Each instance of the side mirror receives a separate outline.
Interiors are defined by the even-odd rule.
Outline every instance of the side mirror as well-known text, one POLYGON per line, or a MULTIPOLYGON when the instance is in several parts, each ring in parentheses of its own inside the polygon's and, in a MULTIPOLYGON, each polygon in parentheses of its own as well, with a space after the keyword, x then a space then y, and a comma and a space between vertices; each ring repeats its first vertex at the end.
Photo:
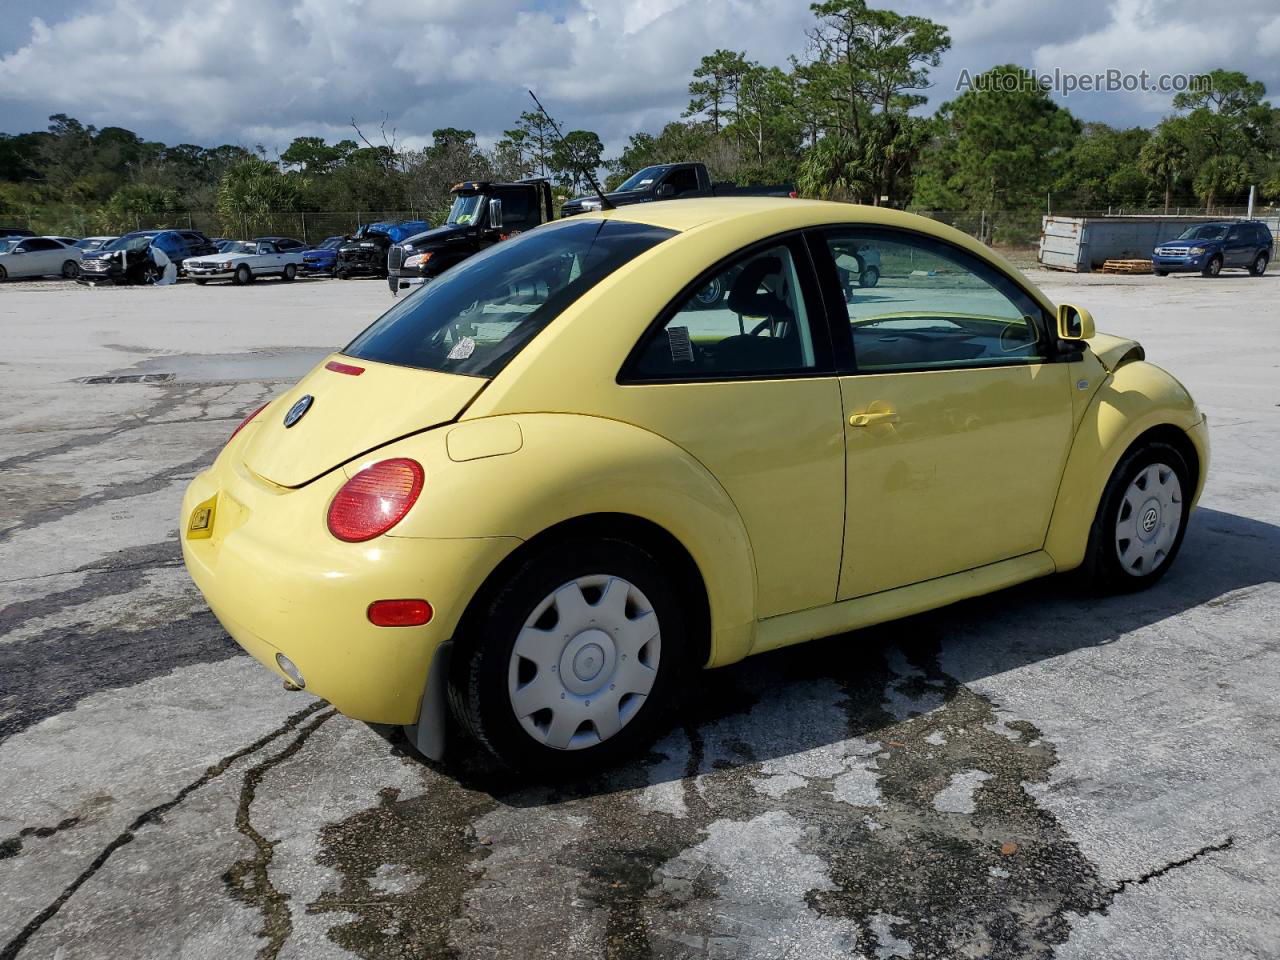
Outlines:
POLYGON ((1058 337, 1063 340, 1070 341, 1079 341, 1091 339, 1095 336, 1096 330, 1092 316, 1088 310, 1071 304, 1060 304, 1057 311, 1057 323, 1058 337))
POLYGON ((11 255, 16 255, 23 254, 27 251, 20 247, 15 247, 12 251, 10 251, 11 255))
POLYGON ((657 190, 657 196, 664 199, 674 197, 676 194, 676 189, 674 184, 668 183, 662 183, 657 190))
POLYGON ((502 200, 494 198, 488 201, 488 211, 489 225, 491 229, 501 229, 503 226, 503 219, 502 200))

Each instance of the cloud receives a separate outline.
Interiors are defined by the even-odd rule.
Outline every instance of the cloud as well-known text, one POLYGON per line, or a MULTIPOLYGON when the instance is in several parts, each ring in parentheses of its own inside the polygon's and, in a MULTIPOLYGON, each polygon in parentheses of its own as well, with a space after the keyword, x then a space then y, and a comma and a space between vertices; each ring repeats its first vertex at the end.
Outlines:
MULTIPOLYGON (((409 144, 423 143, 438 126, 470 127, 489 143, 530 107, 525 88, 534 87, 552 112, 570 127, 594 128, 614 151, 637 129, 654 130, 685 108, 689 76, 701 56, 720 46, 743 51, 760 62, 780 65, 805 50, 804 32, 814 22, 806 0, 229 0, 182 4, 166 0, 106 0, 57 8, 41 0, 6 0, 6 19, 0 30, 0 128, 14 131, 40 125, 45 115, 63 111, 91 124, 128 126, 150 137, 174 141, 261 143, 279 150, 297 135, 347 136, 351 116, 374 128, 384 112, 409 144)), ((1280 23, 1271 0, 1236 0, 1230 16, 1209 18, 1192 0, 1082 0, 1069 4, 1028 4, 1023 0, 881 0, 880 5, 931 17, 949 26, 954 46, 935 75, 931 106, 951 97, 961 68, 976 73, 998 62, 1081 70, 1113 66, 1173 72, 1221 66, 1242 69, 1280 90, 1280 23)), ((1168 109, 1168 97, 1112 94, 1071 98, 1067 105, 1087 119, 1150 123, 1168 109)))

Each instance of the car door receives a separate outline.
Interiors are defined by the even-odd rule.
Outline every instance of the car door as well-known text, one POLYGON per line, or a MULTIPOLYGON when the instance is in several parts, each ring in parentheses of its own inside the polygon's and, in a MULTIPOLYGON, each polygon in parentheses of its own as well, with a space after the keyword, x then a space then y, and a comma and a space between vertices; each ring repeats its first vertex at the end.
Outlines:
POLYGON ((256 254, 252 261, 252 268, 255 273, 278 273, 283 269, 282 262, 283 258, 274 243, 266 241, 259 241, 256 246, 256 254))
POLYGON ((971 254, 936 239, 902 230, 849 227, 812 233, 811 242, 833 311, 833 339, 840 368, 847 455, 847 506, 838 598, 848 599, 943 576, 1036 551, 1043 545, 1072 434, 1070 368, 1053 355, 1056 347, 1043 308, 1010 277, 971 254), (873 252, 881 266, 875 287, 860 285, 858 263, 873 252))
POLYGON ((1246 226, 1242 224, 1236 224, 1229 227, 1224 244, 1224 266, 1233 267, 1245 267, 1250 263, 1253 250, 1252 240, 1246 226))
POLYGON ((63 259, 62 255, 63 247, 57 242, 48 238, 32 237, 22 243, 23 252, 22 268, 25 276, 41 276, 59 273, 63 259))
POLYGON ((625 422, 639 423, 679 446, 715 476, 739 511, 749 535, 757 574, 757 612, 763 618, 832 603, 835 596, 843 530, 844 500, 844 444, 839 386, 832 364, 828 329, 805 247, 799 235, 748 248, 701 276, 657 318, 648 333, 637 344, 618 379, 621 386, 609 415, 625 422), (727 293, 708 301, 697 294, 709 285, 727 293))

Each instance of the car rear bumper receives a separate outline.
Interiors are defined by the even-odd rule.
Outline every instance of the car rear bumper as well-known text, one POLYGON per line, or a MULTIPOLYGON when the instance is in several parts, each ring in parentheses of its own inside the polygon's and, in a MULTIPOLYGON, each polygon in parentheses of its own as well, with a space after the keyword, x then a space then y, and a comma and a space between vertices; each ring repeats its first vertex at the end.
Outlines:
POLYGON ((382 536, 364 543, 344 543, 328 533, 323 520, 329 501, 348 476, 339 469, 300 489, 277 487, 251 473, 228 448, 212 468, 195 477, 184 496, 181 516, 182 546, 187 569, 225 629, 244 649, 276 674, 288 678, 276 660, 278 653, 290 659, 302 676, 306 690, 332 703, 342 713, 370 723, 412 724, 417 721, 430 664, 439 644, 449 639, 467 603, 495 566, 520 542, 512 538, 423 539, 382 536), (377 627, 367 620, 368 606, 378 599, 425 599, 435 611, 430 623, 414 627, 377 627), (194 509, 214 499, 213 529, 207 538, 193 538, 188 528, 194 509))

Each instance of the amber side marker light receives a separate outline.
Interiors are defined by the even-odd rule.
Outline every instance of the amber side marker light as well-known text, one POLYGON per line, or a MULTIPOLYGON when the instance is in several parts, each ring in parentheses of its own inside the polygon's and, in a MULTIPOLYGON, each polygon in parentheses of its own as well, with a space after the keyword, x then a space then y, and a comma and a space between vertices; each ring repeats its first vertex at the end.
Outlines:
POLYGON ((429 603, 420 599, 391 599, 376 601, 370 604, 367 611, 367 616, 370 622, 377 626, 395 627, 419 626, 430 622, 434 611, 429 603))

